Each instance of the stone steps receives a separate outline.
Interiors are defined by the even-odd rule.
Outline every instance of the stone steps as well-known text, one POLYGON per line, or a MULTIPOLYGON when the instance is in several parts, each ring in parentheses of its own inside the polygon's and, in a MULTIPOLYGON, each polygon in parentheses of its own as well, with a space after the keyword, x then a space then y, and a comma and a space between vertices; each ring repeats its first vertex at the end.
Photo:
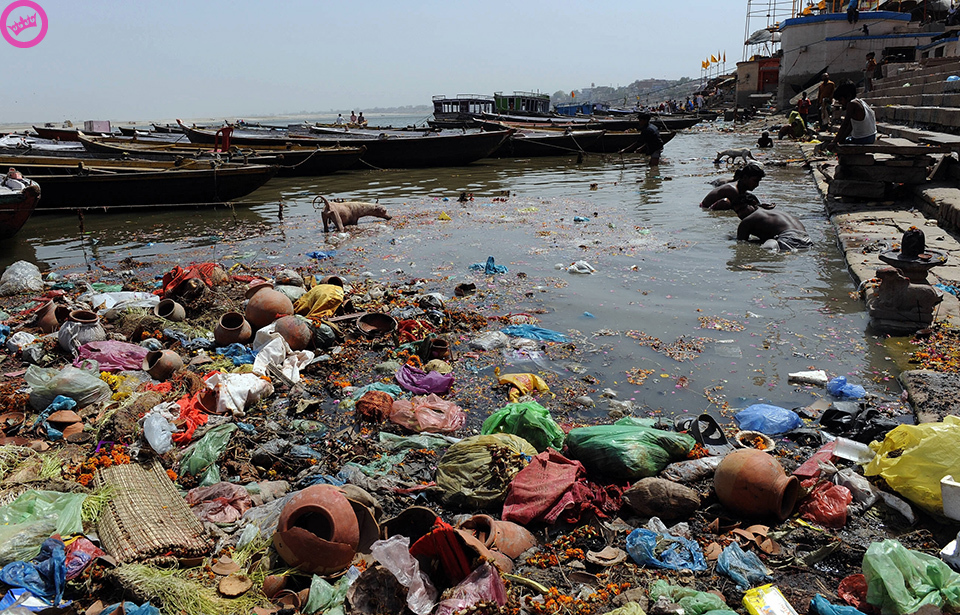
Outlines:
POLYGON ((960 128, 960 108, 955 108, 935 106, 914 106, 902 105, 872 106, 878 121, 899 122, 910 124, 920 124, 950 128, 960 128))

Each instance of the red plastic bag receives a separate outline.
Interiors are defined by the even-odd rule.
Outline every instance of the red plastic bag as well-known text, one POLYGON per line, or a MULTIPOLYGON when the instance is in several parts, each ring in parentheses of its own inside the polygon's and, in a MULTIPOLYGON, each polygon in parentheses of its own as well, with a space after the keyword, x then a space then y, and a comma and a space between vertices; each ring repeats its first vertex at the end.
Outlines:
POLYGON ((452 402, 443 399, 434 394, 414 398, 409 400, 399 399, 394 401, 390 415, 390 420, 406 428, 416 432, 449 433, 458 430, 465 422, 466 417, 463 410, 452 402))
POLYGON ((162 287, 160 293, 164 298, 172 296, 177 294, 180 284, 190 279, 201 279, 207 287, 214 287, 214 271, 220 266, 215 263, 207 262, 209 263, 194 264, 186 268, 176 266, 170 271, 164 274, 162 280, 162 287))
POLYGON ((218 523, 231 523, 239 520, 246 511, 253 507, 252 499, 244 487, 226 482, 221 482, 205 487, 199 487, 191 490, 187 493, 186 500, 187 504, 192 507, 194 513, 200 520, 218 523))
POLYGON ((876 609, 866 601, 868 585, 864 574, 854 574, 843 579, 840 583, 837 592, 840 598, 850 605, 865 613, 870 612, 874 612, 876 609))
POLYGON ((137 345, 119 341, 107 340, 105 341, 95 341, 84 344, 79 347, 79 356, 74 362, 74 367, 80 367, 84 360, 92 359, 98 362, 99 370, 108 372, 121 371, 134 371, 142 369, 142 363, 148 352, 146 348, 137 345))
POLYGON ((800 506, 800 515, 805 519, 819 524, 825 527, 836 528, 842 527, 846 524, 847 508, 853 498, 851 492, 845 487, 825 481, 820 483, 800 506))

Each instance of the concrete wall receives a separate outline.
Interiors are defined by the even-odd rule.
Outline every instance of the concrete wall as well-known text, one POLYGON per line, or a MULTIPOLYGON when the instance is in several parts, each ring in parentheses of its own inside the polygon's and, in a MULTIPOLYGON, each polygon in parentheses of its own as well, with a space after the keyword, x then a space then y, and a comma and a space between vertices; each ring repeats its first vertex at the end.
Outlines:
POLYGON ((750 99, 751 95, 763 92, 775 92, 777 88, 777 72, 779 68, 779 58, 771 58, 765 57, 737 63, 736 102, 737 106, 748 106, 756 102, 750 99))
POLYGON ((826 69, 835 82, 847 78, 860 83, 866 54, 871 51, 875 52, 879 61, 885 48, 896 47, 914 47, 928 43, 936 32, 920 32, 917 22, 910 22, 908 14, 883 11, 861 11, 858 24, 849 24, 845 13, 818 15, 785 20, 781 26, 781 47, 783 51, 779 80, 778 97, 781 105, 805 88, 815 88, 820 75, 826 69), (865 36, 860 29, 865 25, 869 28, 869 36, 865 36))

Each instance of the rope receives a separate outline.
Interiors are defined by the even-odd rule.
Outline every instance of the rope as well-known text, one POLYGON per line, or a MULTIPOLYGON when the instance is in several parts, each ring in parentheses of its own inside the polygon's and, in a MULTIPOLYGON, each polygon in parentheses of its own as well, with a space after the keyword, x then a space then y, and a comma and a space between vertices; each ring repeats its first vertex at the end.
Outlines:
MULTIPOLYGON (((34 210, 34 214, 40 214, 58 212, 76 212, 81 216, 83 211, 90 211, 101 210, 104 212, 124 210, 154 209, 157 208, 179 208, 223 205, 232 207, 234 202, 228 201, 220 201, 218 202, 171 203, 140 205, 100 206, 87 206, 79 207, 75 206, 55 207, 46 207, 34 210)), ((268 203, 273 201, 265 201, 261 202, 244 202, 243 205, 260 205, 268 203)))

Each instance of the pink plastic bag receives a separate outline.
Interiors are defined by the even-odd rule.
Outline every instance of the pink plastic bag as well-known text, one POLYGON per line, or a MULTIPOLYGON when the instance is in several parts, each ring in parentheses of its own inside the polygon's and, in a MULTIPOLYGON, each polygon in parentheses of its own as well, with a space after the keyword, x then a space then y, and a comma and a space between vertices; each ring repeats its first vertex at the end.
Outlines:
POLYGON ((218 523, 231 523, 240 519, 244 512, 253 507, 252 499, 244 487, 226 482, 221 482, 205 487, 200 487, 190 490, 186 497, 187 504, 192 507, 194 513, 200 520, 218 523))
POLYGON ((847 514, 847 508, 853 498, 851 492, 845 487, 825 481, 820 483, 810 494, 808 498, 802 503, 799 510, 802 518, 817 523, 826 527, 837 528, 842 527, 846 524, 847 514))
POLYGON ((415 397, 410 400, 400 399, 393 401, 390 420, 406 428, 416 432, 447 433, 455 431, 465 424, 465 414, 461 408, 452 402, 443 399, 434 394, 425 396, 415 397))
POLYGON ((503 607, 507 599, 505 587, 497 569, 489 563, 485 562, 479 566, 449 593, 449 597, 439 603, 434 615, 452 615, 452 613, 466 609, 479 602, 494 602, 503 607))
POLYGON ((418 394, 439 393, 443 394, 448 392, 454 380, 454 376, 450 374, 442 374, 437 371, 426 372, 409 364, 405 364, 395 373, 395 378, 398 384, 406 390, 418 394))
POLYGON ((148 351, 145 347, 120 341, 107 340, 90 342, 79 347, 79 356, 74 362, 74 367, 80 367, 84 360, 92 359, 98 362, 100 371, 133 371, 142 369, 142 363, 148 351))

